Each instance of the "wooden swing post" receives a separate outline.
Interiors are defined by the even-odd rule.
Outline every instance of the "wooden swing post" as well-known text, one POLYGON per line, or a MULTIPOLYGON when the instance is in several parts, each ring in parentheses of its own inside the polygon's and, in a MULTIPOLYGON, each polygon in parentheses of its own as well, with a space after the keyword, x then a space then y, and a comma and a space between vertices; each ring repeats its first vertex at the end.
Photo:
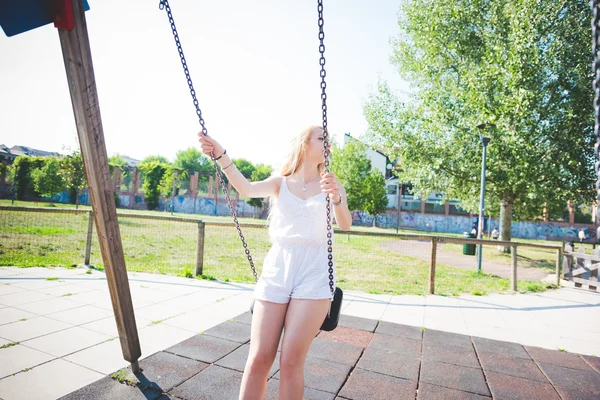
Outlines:
POLYGON ((62 7, 58 11, 57 19, 61 22, 56 23, 58 29, 83 161, 90 194, 91 202, 115 317, 124 359, 130 362, 133 372, 139 372, 138 360, 141 352, 131 296, 111 183, 106 149, 101 119, 88 34, 83 5, 81 0, 66 0, 61 2, 62 7))

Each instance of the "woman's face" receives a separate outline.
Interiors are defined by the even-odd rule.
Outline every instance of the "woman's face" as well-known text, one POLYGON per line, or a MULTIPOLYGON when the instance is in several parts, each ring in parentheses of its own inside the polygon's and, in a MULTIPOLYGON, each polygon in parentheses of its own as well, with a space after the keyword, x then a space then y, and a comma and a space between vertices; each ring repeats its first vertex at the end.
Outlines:
POLYGON ((323 130, 319 128, 312 130, 309 140, 306 145, 306 160, 310 162, 319 163, 324 163, 323 149, 324 151, 323 142, 323 130))

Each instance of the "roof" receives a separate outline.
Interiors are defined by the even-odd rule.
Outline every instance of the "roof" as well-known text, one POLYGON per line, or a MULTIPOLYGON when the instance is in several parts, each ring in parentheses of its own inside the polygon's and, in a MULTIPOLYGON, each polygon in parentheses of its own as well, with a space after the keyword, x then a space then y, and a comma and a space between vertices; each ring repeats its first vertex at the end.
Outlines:
POLYGON ((59 156, 60 154, 56 152, 51 152, 20 145, 16 145, 9 149, 10 153, 14 154, 16 156, 24 155, 27 156, 48 157, 59 156))

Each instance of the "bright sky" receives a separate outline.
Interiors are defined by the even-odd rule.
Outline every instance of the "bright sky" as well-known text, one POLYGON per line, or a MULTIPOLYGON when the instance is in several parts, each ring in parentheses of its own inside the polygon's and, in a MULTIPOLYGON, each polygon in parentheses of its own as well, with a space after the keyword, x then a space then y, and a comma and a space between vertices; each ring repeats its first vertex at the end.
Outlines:
MULTIPOLYGON (((234 0, 214 1, 170 0, 174 17, 209 134, 221 142, 232 157, 278 166, 287 151, 290 139, 307 126, 321 123, 317 11, 317 0, 234 0)), ((173 160, 177 151, 196 145, 199 126, 165 11, 158 8, 159 0, 88 0, 91 8, 86 14, 108 155, 119 153, 138 159, 157 153, 173 160)), ((50 151, 62 152, 64 147, 79 148, 57 29, 52 24, 9 38, 0 32, 0 142, 8 146, 23 145, 50 151)), ((391 53, 390 38, 398 34, 397 17, 400 0, 324 0, 324 8, 329 131, 340 143, 346 131, 359 138, 368 127, 362 112, 362 104, 375 89, 379 78, 387 80, 392 88, 406 89, 388 60, 391 53)))

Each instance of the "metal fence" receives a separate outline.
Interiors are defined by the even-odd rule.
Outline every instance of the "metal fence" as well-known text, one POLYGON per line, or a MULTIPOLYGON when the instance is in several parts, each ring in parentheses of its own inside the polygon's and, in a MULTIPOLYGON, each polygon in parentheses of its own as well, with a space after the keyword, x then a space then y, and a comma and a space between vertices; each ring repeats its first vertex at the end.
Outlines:
MULTIPOLYGON (((557 284, 563 257, 562 247, 520 242, 503 242, 434 235, 383 233, 366 232, 362 228, 345 232, 336 232, 334 248, 337 270, 337 279, 340 286, 349 289, 358 289, 373 293, 442 293, 447 294, 497 292, 515 290, 534 290, 532 286, 554 274, 553 283, 557 284), (475 244, 482 244, 482 274, 478 273, 473 248, 475 244), (504 246, 511 248, 510 255, 497 250, 504 246)), ((234 225, 230 223, 208 222, 197 219, 123 213, 119 213, 118 217, 127 270, 190 276, 198 275, 226 280, 251 282, 253 277, 234 225)), ((24 266, 74 266, 84 264, 101 268, 103 264, 91 211, 21 207, 0 207, 0 265, 24 266)), ((265 224, 241 224, 258 272, 270 247, 268 232, 265 224)))

